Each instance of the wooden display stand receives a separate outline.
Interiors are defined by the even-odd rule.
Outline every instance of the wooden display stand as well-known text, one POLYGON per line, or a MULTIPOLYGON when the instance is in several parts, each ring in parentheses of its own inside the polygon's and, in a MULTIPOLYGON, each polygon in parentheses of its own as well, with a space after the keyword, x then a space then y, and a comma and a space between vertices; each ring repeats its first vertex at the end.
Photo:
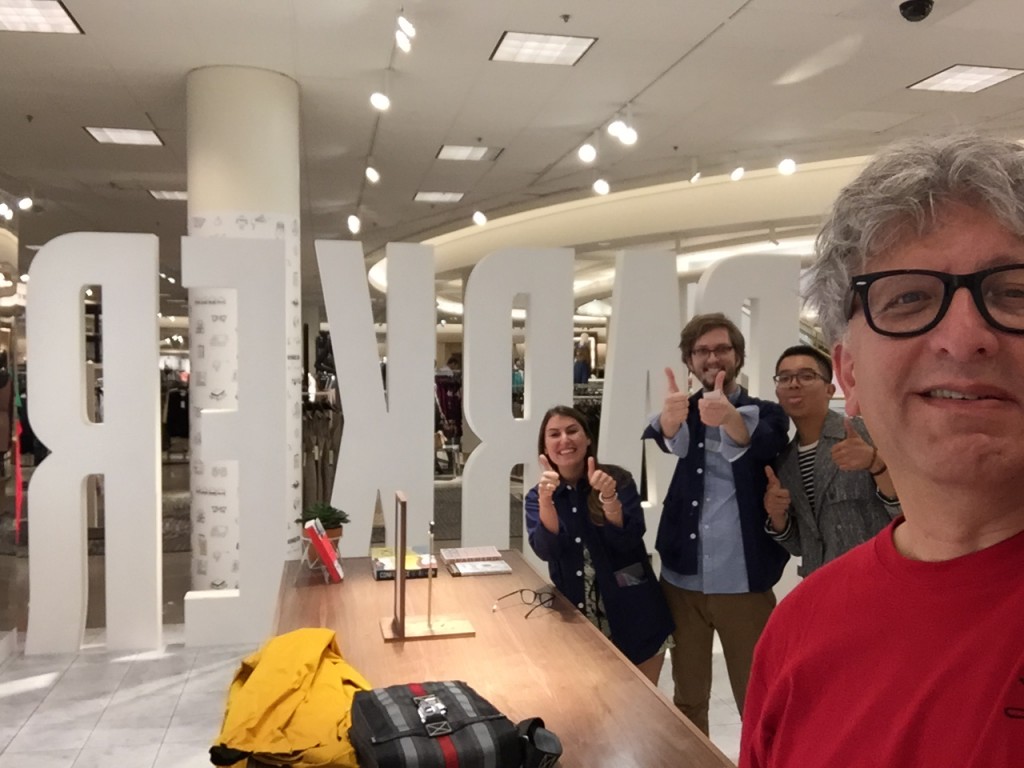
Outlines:
MULTIPOLYGON (((392 617, 385 617, 380 620, 381 631, 385 642, 396 642, 406 640, 421 640, 448 637, 472 637, 476 634, 472 624, 466 619, 455 616, 431 617, 433 574, 435 570, 428 561, 427 592, 427 616, 406 616, 406 559, 404 555, 407 544, 407 500, 403 492, 399 491, 395 495, 395 527, 396 533, 395 552, 404 554, 395 557, 396 564, 394 584, 394 612, 392 617)), ((431 523, 429 557, 433 560, 433 523, 431 523)))

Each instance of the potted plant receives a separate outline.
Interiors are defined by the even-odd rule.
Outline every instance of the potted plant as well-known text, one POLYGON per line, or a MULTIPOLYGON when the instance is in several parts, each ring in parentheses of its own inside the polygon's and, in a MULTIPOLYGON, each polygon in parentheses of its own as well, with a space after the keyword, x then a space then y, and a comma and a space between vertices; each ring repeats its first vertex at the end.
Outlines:
MULTIPOLYGON (((308 537, 308 532, 305 528, 306 523, 314 519, 319 519, 329 539, 335 540, 341 537, 343 532, 343 525, 349 523, 349 517, 346 512, 331 505, 327 502, 320 501, 312 504, 303 511, 301 517, 295 521, 303 526, 303 533, 308 537)), ((310 546, 307 552, 310 563, 316 562, 317 558, 316 550, 310 546)))

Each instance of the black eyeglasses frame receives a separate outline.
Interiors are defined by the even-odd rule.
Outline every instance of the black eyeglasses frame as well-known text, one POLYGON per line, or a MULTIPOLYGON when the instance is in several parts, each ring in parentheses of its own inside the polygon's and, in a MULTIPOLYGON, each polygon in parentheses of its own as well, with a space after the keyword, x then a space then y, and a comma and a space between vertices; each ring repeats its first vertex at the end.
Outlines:
POLYGON ((919 269, 888 270, 858 275, 851 278, 850 285, 851 292, 846 314, 848 321, 856 310, 853 298, 858 298, 868 326, 879 335, 894 338, 908 338, 924 334, 935 328, 943 319, 949 308, 956 290, 962 287, 968 289, 980 314, 991 327, 1002 332, 1018 335, 1024 334, 1024 328, 1016 329, 1001 324, 992 316, 985 303, 981 288, 982 282, 991 275, 1010 270, 1024 270, 1024 263, 997 266, 965 274, 955 274, 938 271, 919 269), (942 301, 934 319, 918 330, 911 331, 892 331, 881 329, 875 324, 868 302, 868 293, 872 284, 886 277, 906 274, 924 275, 936 277, 942 282, 944 290, 942 301))
POLYGON ((797 372, 789 372, 781 374, 775 374, 772 379, 776 386, 783 387, 789 387, 795 382, 801 386, 804 386, 804 383, 799 381, 799 375, 804 374, 810 374, 813 378, 806 383, 809 385, 816 379, 823 381, 826 383, 831 383, 831 381, 821 374, 813 371, 806 370, 802 370, 797 372), (778 380, 783 376, 791 377, 789 383, 784 384, 778 380))
POLYGON ((550 608, 554 601, 554 592, 547 590, 536 590, 528 588, 521 588, 508 593, 496 598, 495 603, 495 607, 502 600, 511 596, 518 595, 524 605, 532 605, 529 611, 525 614, 524 618, 529 618, 530 614, 539 608, 544 607, 550 608), (531 593, 534 597, 527 601, 525 593, 531 593))

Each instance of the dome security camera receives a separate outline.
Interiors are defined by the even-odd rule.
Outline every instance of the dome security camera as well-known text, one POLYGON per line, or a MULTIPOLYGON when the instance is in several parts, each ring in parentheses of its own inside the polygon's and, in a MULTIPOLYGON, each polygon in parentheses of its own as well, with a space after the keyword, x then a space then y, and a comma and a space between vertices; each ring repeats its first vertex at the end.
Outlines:
POLYGON ((899 10, 902 17, 909 22, 919 22, 925 19, 929 16, 933 9, 934 4, 933 0, 905 0, 899 3, 899 10))

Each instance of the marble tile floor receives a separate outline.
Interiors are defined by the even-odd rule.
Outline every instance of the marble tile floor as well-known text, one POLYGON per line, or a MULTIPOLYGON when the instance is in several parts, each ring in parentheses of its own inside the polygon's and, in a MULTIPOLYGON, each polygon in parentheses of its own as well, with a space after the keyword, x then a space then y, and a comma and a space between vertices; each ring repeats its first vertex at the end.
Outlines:
MULTIPOLYGON (((240 660, 253 649, 246 647, 222 647, 194 650, 183 647, 181 625, 165 627, 167 645, 163 653, 111 654, 102 645, 102 630, 87 630, 86 646, 79 654, 26 657, 19 650, 0 665, 0 768, 108 768, 119 765, 134 768, 195 768, 209 765, 208 750, 219 730, 227 689, 240 660)), ((716 651, 710 720, 712 741, 732 760, 738 759, 740 719, 732 699, 722 655, 716 651)), ((672 688, 670 663, 667 659, 658 687, 671 698, 672 688)))
POLYGON ((180 641, 181 626, 165 628, 169 642, 163 652, 129 654, 109 653, 102 647, 102 631, 87 630, 85 648, 77 655, 24 656, 19 651, 0 664, 0 768, 108 768, 113 765, 136 768, 190 768, 209 765, 208 750, 219 730, 228 686, 241 658, 253 649, 246 647, 221 647, 198 650, 186 649, 180 641))

